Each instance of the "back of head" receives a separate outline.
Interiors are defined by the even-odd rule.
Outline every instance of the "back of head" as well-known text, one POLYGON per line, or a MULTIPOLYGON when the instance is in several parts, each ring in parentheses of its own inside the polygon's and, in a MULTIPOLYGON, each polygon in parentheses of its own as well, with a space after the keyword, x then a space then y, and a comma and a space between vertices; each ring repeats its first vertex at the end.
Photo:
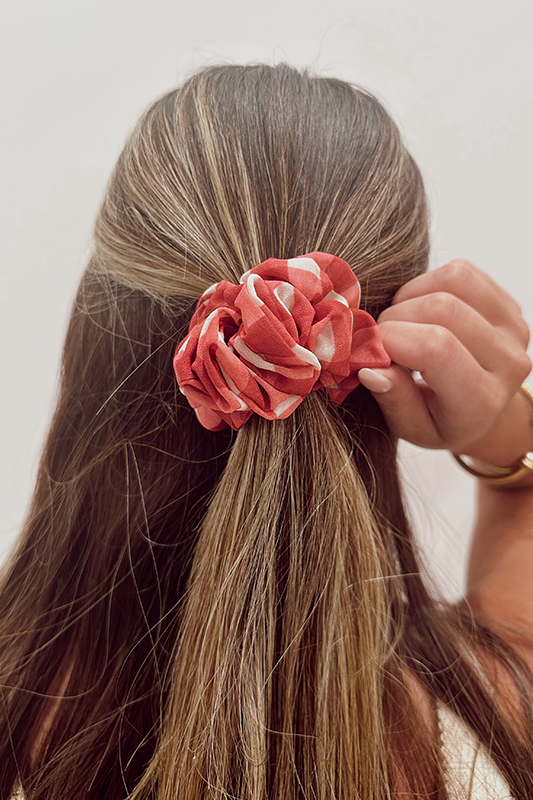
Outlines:
POLYGON ((375 316, 388 304, 399 286, 426 268, 428 252, 426 204, 420 175, 389 116, 373 96, 338 80, 312 77, 288 66, 209 67, 154 103, 135 127, 115 168, 96 223, 94 252, 78 294, 65 349, 61 392, 25 533, 4 580, 4 673, 9 675, 8 717, 18 765, 8 749, 2 797, 11 790, 19 767, 31 798, 119 797, 137 787, 138 797, 345 798, 375 799, 392 795, 383 678, 401 660, 405 596, 426 598, 421 583, 389 578, 416 571, 396 475, 395 445, 371 396, 359 387, 339 410, 322 392, 312 392, 290 418, 270 422, 254 416, 238 433, 204 431, 175 384, 171 358, 202 292, 220 279, 236 283, 246 270, 270 257, 284 259, 314 251, 334 253, 353 267, 361 285, 361 306, 375 316), (46 701, 30 704, 27 691, 65 695, 36 755, 27 743, 48 713, 46 701))
POLYGON ((397 287, 427 267, 428 241, 425 198, 420 174, 402 143, 396 126, 374 97, 339 80, 310 77, 286 66, 258 66, 211 67, 192 77, 185 86, 156 101, 137 125, 118 163, 96 226, 96 261, 105 272, 126 285, 164 297, 198 297, 211 283, 224 279, 236 282, 244 271, 272 256, 282 259, 313 251, 332 252, 350 263, 362 284, 362 305, 374 315, 388 303, 397 287))

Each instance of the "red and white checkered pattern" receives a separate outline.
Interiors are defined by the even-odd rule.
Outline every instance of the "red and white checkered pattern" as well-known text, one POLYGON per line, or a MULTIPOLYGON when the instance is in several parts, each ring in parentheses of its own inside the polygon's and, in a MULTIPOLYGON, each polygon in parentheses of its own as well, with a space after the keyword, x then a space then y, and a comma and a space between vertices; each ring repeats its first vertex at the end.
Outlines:
POLYGON ((254 412, 268 419, 284 418, 290 415, 310 391, 326 387, 333 399, 340 404, 358 384, 357 371, 364 367, 387 367, 391 362, 384 349, 376 323, 368 313, 359 309, 360 287, 348 263, 335 256, 317 252, 287 260, 269 259, 245 273, 237 285, 222 281, 210 287, 199 300, 186 337, 178 346, 173 360, 178 383, 203 425, 210 430, 220 430, 228 425, 238 430, 254 412))

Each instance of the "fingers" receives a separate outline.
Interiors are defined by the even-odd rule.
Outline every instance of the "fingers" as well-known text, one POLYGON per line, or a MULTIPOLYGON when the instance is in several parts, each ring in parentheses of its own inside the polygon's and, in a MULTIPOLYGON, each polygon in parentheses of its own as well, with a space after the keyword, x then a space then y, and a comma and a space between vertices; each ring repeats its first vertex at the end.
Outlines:
MULTIPOLYGON (((465 445, 483 436, 493 423, 494 419, 509 400, 503 395, 497 381, 478 366, 479 374, 466 368, 458 357, 447 374, 447 378, 436 373, 438 378, 432 387, 425 381, 415 381, 407 370, 395 364, 386 369, 372 370, 360 370, 358 376, 361 383, 369 389, 380 406, 391 430, 395 435, 422 447, 450 449, 456 452, 466 452, 465 445)), ((410 323, 396 323, 408 327, 410 323)))
POLYGON ((395 365, 393 369, 373 371, 390 382, 389 386, 376 384, 366 372, 359 372, 360 381, 370 390, 381 407, 391 430, 400 437, 425 447, 441 447, 464 453, 467 445, 485 435, 517 390, 529 371, 530 362, 522 349, 518 349, 519 357, 510 350, 508 364, 502 360, 491 370, 485 369, 470 351, 452 331, 442 326, 400 320, 380 321, 380 330, 384 346, 395 365), (415 382, 406 370, 412 370, 421 374, 423 382, 415 382))
POLYGON ((380 326, 392 321, 414 322, 425 325, 432 325, 447 329, 459 340, 481 366, 488 371, 505 370, 514 367, 514 361, 518 359, 520 368, 521 358, 524 354, 521 332, 512 327, 497 328, 471 306, 449 293, 438 291, 432 293, 405 300, 385 310, 380 316, 378 321, 380 326))
POLYGON ((440 292, 448 293, 458 298, 472 308, 493 325, 514 328, 519 336, 522 343, 527 347, 529 339, 529 330, 522 317, 520 307, 514 299, 488 275, 470 263, 464 260, 455 260, 440 268, 426 273, 410 281, 400 288, 393 300, 393 306, 414 298, 440 292))
POLYGON ((445 327, 400 321, 382 322, 380 329, 385 349, 395 363, 420 373, 427 387, 424 398, 430 414, 440 435, 446 437, 453 426, 457 427, 457 437, 464 437, 465 429, 476 422, 475 418, 481 414, 496 413, 496 407, 509 399, 504 393, 505 387, 499 379, 483 368, 469 350, 445 327))
POLYGON ((435 396, 434 400, 428 400, 432 414, 441 432, 454 422, 452 418, 456 414, 458 431, 468 425, 477 426, 478 415, 497 415, 518 389, 529 373, 531 362, 522 347, 507 347, 505 359, 499 355, 494 356, 489 369, 485 368, 475 356, 448 327, 396 320, 380 322, 380 330, 385 348, 394 362, 411 370, 420 372, 426 384, 435 396))
POLYGON ((422 392, 407 370, 397 365, 393 365, 386 369, 379 370, 363 369, 359 371, 358 376, 361 383, 372 392, 382 411, 393 434, 398 437, 407 439, 413 443, 423 447, 438 448, 443 446, 441 438, 436 430, 422 392))
POLYGON ((394 363, 388 370, 362 370, 359 374, 360 382, 370 390, 381 407, 391 430, 398 436, 425 447, 444 447, 457 452, 469 452, 462 447, 484 447, 503 411, 509 408, 512 399, 532 367, 526 352, 529 333, 517 303, 488 276, 466 261, 454 262, 410 281, 398 291, 391 306, 380 315, 378 323, 385 348, 394 363), (422 381, 414 381, 408 370, 421 373, 422 381))

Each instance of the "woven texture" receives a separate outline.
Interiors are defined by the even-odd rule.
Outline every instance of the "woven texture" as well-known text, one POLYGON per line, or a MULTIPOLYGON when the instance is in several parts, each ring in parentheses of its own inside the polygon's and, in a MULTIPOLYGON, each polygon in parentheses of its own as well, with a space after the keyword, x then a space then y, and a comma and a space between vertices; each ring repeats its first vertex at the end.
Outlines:
POLYGON ((242 275, 239 286, 223 281, 210 287, 199 300, 186 337, 178 346, 174 360, 174 367, 180 388, 194 409, 201 424, 214 431, 228 426, 238 430, 254 412, 270 420, 288 417, 312 390, 326 388, 335 402, 340 403, 358 384, 358 369, 390 366, 390 360, 383 347, 377 324, 368 313, 359 309, 360 289, 357 279, 347 263, 333 254, 312 253, 288 260, 269 259, 242 275))
POLYGON ((513 800, 509 785, 490 756, 473 731, 468 728, 464 722, 442 703, 438 704, 438 720, 440 730, 448 796, 450 800, 513 800))

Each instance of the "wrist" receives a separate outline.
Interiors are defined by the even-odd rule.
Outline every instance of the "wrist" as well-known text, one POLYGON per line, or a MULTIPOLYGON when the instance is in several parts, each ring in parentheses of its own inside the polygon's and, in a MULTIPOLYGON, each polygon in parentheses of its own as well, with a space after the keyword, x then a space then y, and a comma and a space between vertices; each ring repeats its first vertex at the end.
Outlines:
POLYGON ((466 471, 496 488, 511 486, 518 488, 533 485, 533 388, 523 385, 514 397, 487 436, 473 446, 467 447, 461 455, 453 453, 454 457, 466 471), (463 456, 467 457, 466 462, 463 456))
POLYGON ((498 468, 488 464, 474 460, 469 464, 464 459, 457 455, 453 454, 457 462, 470 474, 483 482, 487 485, 496 488, 523 488, 533 485, 533 452, 527 452, 515 465, 505 468, 498 468))
POLYGON ((469 462, 480 472, 490 475, 501 474, 501 470, 517 467, 526 453, 533 451, 533 390, 526 386, 522 386, 516 393, 507 406, 487 433, 480 439, 470 443, 459 451, 453 450, 454 455, 464 456, 468 457, 469 462))

